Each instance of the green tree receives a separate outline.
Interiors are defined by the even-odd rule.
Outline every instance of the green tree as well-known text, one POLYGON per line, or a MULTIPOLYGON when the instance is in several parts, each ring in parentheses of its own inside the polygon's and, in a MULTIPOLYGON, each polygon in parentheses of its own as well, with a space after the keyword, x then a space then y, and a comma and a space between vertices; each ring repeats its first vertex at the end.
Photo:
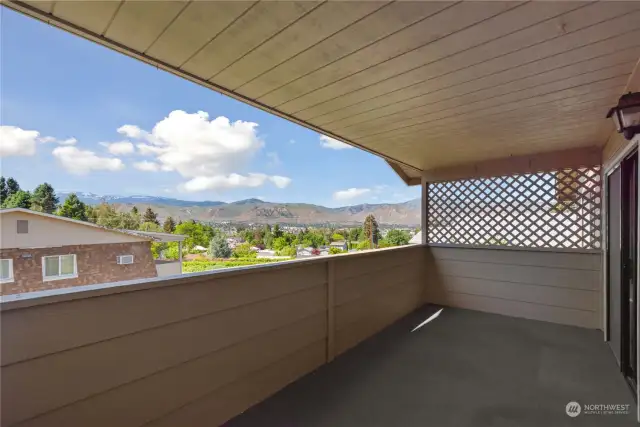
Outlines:
POLYGON ((71 193, 66 199, 63 204, 58 211, 58 215, 78 220, 84 221, 88 221, 87 214, 87 205, 80 200, 75 193, 71 193))
POLYGON ((283 236, 284 233, 280 229, 280 228, 279 224, 275 224, 273 228, 272 235, 273 233, 273 238, 276 239, 283 236))
POLYGON ((176 228, 176 224, 172 217, 168 216, 165 220, 163 226, 163 228, 164 232, 168 233, 172 233, 174 232, 176 228))
POLYGON ((7 198, 14 194, 15 194, 21 190, 21 189, 18 183, 14 178, 10 177, 9 177, 6 182, 7 190, 7 198))
POLYGON ((133 206, 130 212, 131 212, 132 215, 139 215, 139 212, 137 207, 135 206, 133 206))
POLYGON ((0 206, 8 197, 8 188, 4 176, 0 176, 0 206))
POLYGON ((410 240, 410 236, 408 232, 401 230, 395 229, 391 229, 387 234, 384 239, 390 246, 396 246, 407 245, 410 240))
POLYGON ((273 240, 272 248, 277 251, 279 251, 283 249, 288 246, 289 246, 289 243, 286 237, 282 236, 274 239, 273 240))
POLYGON ((339 248, 335 247, 331 247, 330 249, 329 247, 329 254, 337 254, 344 253, 344 251, 339 248))
POLYGON ((369 241, 368 240, 364 240, 360 242, 356 245, 357 250, 364 250, 371 249, 371 245, 369 241))
POLYGON ((184 241, 185 247, 190 249, 197 245, 205 247, 209 245, 212 238, 217 234, 215 229, 213 227, 190 220, 177 225, 175 229, 175 234, 179 234, 187 236, 184 241))
POLYGON ((85 216, 89 222, 96 223, 98 218, 98 216, 97 209, 93 206, 89 205, 85 205, 85 216))
POLYGON ((271 249, 273 245, 274 236, 269 225, 266 225, 264 229, 263 240, 265 247, 271 249))
POLYGON ((257 257, 257 253, 252 250, 251 249, 251 245, 248 243, 244 243, 237 245, 233 250, 233 256, 237 258, 253 258, 257 257))
POLYGON ((345 237, 341 234, 335 233, 331 236, 331 240, 334 241, 344 241, 345 239, 345 237))
POLYGON ((354 241, 358 241, 361 239, 362 233, 362 227, 356 227, 358 228, 353 228, 349 230, 349 240, 354 241))
POLYGON ((297 255, 297 250, 295 247, 291 246, 287 246, 281 249, 282 250, 277 251, 277 255, 279 256, 283 256, 294 257, 297 255))
POLYGON ((139 227, 140 232, 141 231, 152 232, 160 232, 162 231, 161 227, 157 224, 153 222, 143 222, 139 227))
POLYGON ((231 249, 228 244, 225 238, 221 234, 217 234, 211 241, 209 247, 209 252, 212 257, 217 258, 227 258, 231 257, 232 253, 231 249))
POLYGON ((151 222, 156 224, 159 226, 160 224, 157 217, 157 213, 154 212, 151 208, 152 207, 147 207, 142 217, 142 222, 151 222))
POLYGON ((46 182, 38 186, 37 186, 32 195, 31 205, 31 209, 42 212, 50 214, 54 213, 57 207, 59 200, 55 193, 54 188, 50 184, 46 182))
POLYGON ((373 244, 376 245, 380 237, 380 233, 379 228, 377 222, 375 218, 371 213, 365 219, 363 226, 363 239, 369 241, 373 240, 373 244))
POLYGON ((7 199, 3 205, 4 208, 19 208, 30 209, 31 205, 31 194, 27 191, 20 190, 16 192, 11 194, 7 199))

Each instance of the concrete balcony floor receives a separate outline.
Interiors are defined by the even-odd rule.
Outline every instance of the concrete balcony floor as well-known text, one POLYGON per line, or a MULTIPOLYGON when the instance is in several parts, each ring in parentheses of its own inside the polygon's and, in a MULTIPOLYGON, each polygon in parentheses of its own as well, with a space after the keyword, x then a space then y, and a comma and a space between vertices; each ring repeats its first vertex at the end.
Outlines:
POLYGON ((433 306, 426 306, 402 319, 368 340, 228 422, 227 427, 289 426, 322 427, 504 426, 636 426, 636 407, 630 390, 619 371, 612 354, 599 331, 460 309, 444 308, 439 316, 416 331, 411 331, 440 308, 433 306), (630 404, 627 415, 609 415, 581 414, 573 419, 566 414, 565 407, 570 400, 585 404, 630 404))

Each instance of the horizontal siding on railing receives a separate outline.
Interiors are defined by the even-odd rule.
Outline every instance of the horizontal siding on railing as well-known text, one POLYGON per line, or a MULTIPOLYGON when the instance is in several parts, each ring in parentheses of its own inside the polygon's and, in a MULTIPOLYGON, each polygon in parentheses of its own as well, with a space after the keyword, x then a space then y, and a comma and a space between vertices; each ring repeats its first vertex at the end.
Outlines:
POLYGON ((417 247, 412 250, 376 254, 369 257, 357 259, 342 258, 336 263, 335 278, 336 300, 335 318, 336 330, 336 354, 342 353, 423 304, 425 247, 417 247))
POLYGON ((427 287, 426 294, 428 302, 533 319, 592 328, 601 328, 601 253, 556 252, 533 250, 514 250, 475 248, 428 247, 427 287))
POLYGON ((422 304, 424 246, 334 257, 195 276, 117 288, 101 293, 72 294, 48 303, 17 302, 17 308, 2 306, 2 425, 65 427, 78 425, 96 427, 156 426, 213 426, 218 425, 331 359, 331 351, 342 352, 422 304))

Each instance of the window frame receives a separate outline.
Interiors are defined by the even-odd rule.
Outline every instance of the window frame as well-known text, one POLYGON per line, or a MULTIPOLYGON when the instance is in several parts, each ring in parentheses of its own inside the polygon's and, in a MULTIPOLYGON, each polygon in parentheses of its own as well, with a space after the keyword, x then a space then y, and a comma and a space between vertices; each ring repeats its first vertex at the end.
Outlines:
POLYGON ((15 281, 14 276, 13 263, 13 259, 11 258, 2 258, 0 261, 9 261, 9 277, 5 279, 4 279, 0 277, 0 283, 4 284, 5 283, 11 283, 15 281))
POLYGON ((126 254, 124 255, 118 255, 117 258, 117 264, 120 265, 129 265, 134 264, 135 258, 133 254, 126 254), (120 261, 125 257, 131 257, 131 262, 126 263, 120 261))
POLYGON ((43 282, 59 280, 78 278, 77 259, 76 254, 62 254, 58 255, 42 256, 42 272, 43 282), (45 260, 48 258, 58 258, 58 265, 59 273, 63 272, 62 271, 62 256, 73 256, 74 273, 70 274, 59 274, 55 276, 46 276, 46 264, 45 260))

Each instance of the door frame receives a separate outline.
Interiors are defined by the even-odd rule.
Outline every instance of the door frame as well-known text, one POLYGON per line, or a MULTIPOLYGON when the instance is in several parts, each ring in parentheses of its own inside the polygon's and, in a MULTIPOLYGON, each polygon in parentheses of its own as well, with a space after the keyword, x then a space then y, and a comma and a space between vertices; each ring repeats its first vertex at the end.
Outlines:
MULTIPOLYGON (((602 190, 601 207, 602 216, 601 231, 602 238, 601 245, 603 256, 603 265, 602 286, 603 296, 602 300, 603 326, 603 337, 605 342, 609 342, 609 291, 608 274, 609 270, 608 261, 608 237, 609 233, 608 226, 608 205, 607 182, 609 176, 614 170, 620 166, 622 161, 635 150, 638 150, 640 155, 640 135, 636 135, 626 146, 603 166, 603 172, 601 178, 601 186, 602 190)), ((637 415, 637 421, 640 422, 640 369, 637 368, 636 389, 637 415)), ((636 330, 636 366, 640 368, 640 326, 636 330)), ((638 256, 636 268, 636 296, 640 296, 640 283, 638 275, 640 271, 640 256, 638 256)), ((640 207, 637 212, 638 218, 637 235, 639 236, 636 249, 638 254, 640 254, 640 207)), ((638 166, 637 183, 640 192, 640 162, 638 166)), ((636 298, 636 312, 640 314, 640 298, 636 298)))

